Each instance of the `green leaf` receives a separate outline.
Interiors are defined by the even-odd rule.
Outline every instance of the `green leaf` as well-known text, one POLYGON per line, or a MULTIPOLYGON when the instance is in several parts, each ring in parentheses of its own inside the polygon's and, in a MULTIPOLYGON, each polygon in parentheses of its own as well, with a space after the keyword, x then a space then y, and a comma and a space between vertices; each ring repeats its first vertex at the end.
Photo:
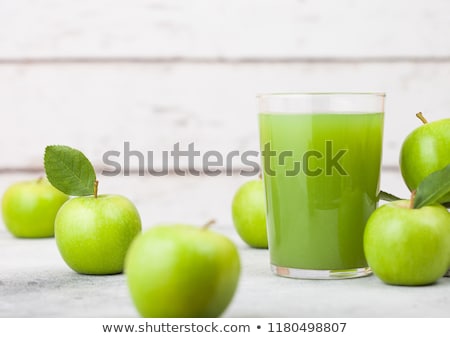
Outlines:
POLYGON ((59 145, 52 145, 45 148, 44 163, 46 174, 49 181, 53 186, 67 195, 76 196, 85 196, 94 194, 96 178, 95 170, 90 162, 82 152, 67 146, 59 145))
POLYGON ((414 208, 420 208, 424 206, 429 205, 436 203, 440 203, 449 202, 443 199, 450 193, 450 164, 444 168, 438 171, 432 173, 428 176, 421 182, 417 188, 415 197, 414 202, 414 208))
POLYGON ((390 201, 388 202, 394 201, 402 199, 396 196, 391 194, 384 191, 380 191, 378 197, 379 200, 390 201))

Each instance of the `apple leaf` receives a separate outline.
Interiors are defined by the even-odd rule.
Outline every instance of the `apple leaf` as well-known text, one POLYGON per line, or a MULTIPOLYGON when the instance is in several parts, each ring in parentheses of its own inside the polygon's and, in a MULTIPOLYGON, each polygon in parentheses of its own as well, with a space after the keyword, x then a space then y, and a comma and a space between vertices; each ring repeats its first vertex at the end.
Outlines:
POLYGON ((450 163, 444 168, 432 173, 428 176, 421 182, 417 188, 416 193, 414 200, 414 208, 420 208, 424 206, 436 203, 440 203, 449 202, 444 200, 445 196, 450 193, 450 163))
POLYGON ((72 196, 81 196, 94 195, 95 191, 96 179, 95 171, 92 165, 82 152, 71 147, 60 145, 52 145, 45 148, 44 163, 46 174, 49 181, 54 187, 66 194, 72 196))
POLYGON ((384 191, 380 191, 378 195, 378 198, 379 200, 390 201, 388 202, 393 201, 399 200, 402 199, 396 196, 391 194, 384 191))

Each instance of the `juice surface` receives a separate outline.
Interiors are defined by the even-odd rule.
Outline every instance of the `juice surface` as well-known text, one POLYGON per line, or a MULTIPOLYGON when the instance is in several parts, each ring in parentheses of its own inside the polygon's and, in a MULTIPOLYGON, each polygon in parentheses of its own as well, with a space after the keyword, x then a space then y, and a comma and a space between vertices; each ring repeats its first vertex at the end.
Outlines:
POLYGON ((266 193, 268 232, 271 263, 277 266, 302 269, 323 270, 334 270, 360 268, 367 266, 363 250, 363 234, 365 225, 369 216, 376 208, 379 189, 379 180, 382 149, 383 121, 383 113, 339 114, 281 114, 261 113, 259 117, 262 163, 266 193))

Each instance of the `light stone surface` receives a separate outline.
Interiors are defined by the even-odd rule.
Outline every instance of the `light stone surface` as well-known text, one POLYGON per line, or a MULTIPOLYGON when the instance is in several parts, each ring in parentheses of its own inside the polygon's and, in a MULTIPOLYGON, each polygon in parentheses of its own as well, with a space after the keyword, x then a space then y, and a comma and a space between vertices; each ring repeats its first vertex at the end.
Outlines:
MULTIPOLYGON (((450 317, 450 278, 442 278, 434 285, 422 287, 402 287, 386 285, 374 276, 350 280, 296 280, 278 277, 270 273, 268 251, 249 248, 239 239, 232 225, 230 213, 230 205, 234 190, 248 178, 224 175, 216 177, 183 177, 171 176, 160 178, 135 176, 131 177, 100 178, 100 191, 104 193, 117 193, 125 195, 135 202, 142 216, 144 229, 163 222, 183 222, 201 224, 212 217, 218 221, 214 229, 229 236, 238 246, 242 262, 242 273, 238 289, 232 302, 225 313, 225 317, 422 317, 450 317)), ((138 317, 129 296, 124 275, 104 276, 84 276, 71 271, 61 259, 53 239, 40 239, 30 240, 13 238, 2 225, 0 229, 0 317, 138 317)), ((385 171, 382 176, 381 188, 396 194, 408 196, 397 171, 385 171)), ((30 174, 0 175, 0 192, 13 182, 35 176, 30 174)))

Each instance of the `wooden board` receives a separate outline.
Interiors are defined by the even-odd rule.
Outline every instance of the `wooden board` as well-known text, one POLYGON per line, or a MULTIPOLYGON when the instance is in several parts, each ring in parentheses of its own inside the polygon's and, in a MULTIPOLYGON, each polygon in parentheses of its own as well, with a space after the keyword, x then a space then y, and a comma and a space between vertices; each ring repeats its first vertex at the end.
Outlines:
MULTIPOLYGON (((124 152, 124 142, 130 142, 130 148, 145 153, 154 150, 156 166, 163 150, 170 151, 178 141, 182 150, 192 142, 202 154, 213 149, 226 156, 230 151, 258 150, 256 95, 262 92, 302 91, 387 91, 384 154, 383 166, 397 166, 400 147, 405 136, 419 124, 413 114, 423 110, 430 120, 448 117, 450 108, 450 43, 447 34, 450 28, 450 3, 444 0, 419 1, 293 0, 196 0, 190 1, 160 0, 138 0, 131 2, 116 0, 97 0, 77 2, 63 2, 55 0, 0 1, 0 171, 41 169, 43 148, 48 144, 62 143, 80 148, 100 167, 104 166, 103 155, 110 150, 124 152)), ((136 158, 130 166, 138 166, 136 158)))

